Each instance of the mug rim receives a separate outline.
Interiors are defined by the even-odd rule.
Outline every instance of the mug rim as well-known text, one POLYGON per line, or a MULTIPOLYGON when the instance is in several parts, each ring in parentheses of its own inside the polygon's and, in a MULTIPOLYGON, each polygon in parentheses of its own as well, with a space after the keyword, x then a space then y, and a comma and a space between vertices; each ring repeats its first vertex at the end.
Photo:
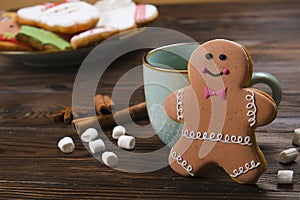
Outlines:
POLYGON ((169 47, 178 46, 189 45, 193 45, 197 44, 200 45, 200 44, 196 42, 193 42, 189 43, 179 43, 167 45, 156 48, 148 52, 144 55, 142 59, 143 63, 143 65, 153 70, 159 71, 161 72, 178 73, 187 74, 188 72, 188 70, 187 69, 183 70, 169 69, 163 68, 156 66, 153 65, 148 62, 148 58, 153 54, 156 52, 169 47))

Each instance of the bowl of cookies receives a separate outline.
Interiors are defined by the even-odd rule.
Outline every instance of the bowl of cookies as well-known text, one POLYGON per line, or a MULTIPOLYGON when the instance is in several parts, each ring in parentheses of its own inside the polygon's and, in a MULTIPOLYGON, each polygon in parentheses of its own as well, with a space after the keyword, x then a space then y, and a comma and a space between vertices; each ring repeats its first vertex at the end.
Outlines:
POLYGON ((130 0, 122 0, 118 1, 110 0, 103 0, 99 1, 94 4, 90 4, 84 1, 76 0, 67 0, 55 3, 45 3, 22 8, 19 9, 15 12, 0 12, 0 55, 19 60, 25 65, 46 67, 67 66, 72 66, 80 64, 89 52, 98 44, 106 39, 119 33, 145 26, 155 20, 158 16, 158 11, 155 5, 147 4, 137 4, 130 0))

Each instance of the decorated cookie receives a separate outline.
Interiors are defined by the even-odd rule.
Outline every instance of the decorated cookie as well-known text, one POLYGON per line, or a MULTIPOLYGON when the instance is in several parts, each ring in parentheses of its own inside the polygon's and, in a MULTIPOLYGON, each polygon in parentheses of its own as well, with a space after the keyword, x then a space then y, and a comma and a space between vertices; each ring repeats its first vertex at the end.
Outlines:
POLYGON ((158 13, 157 9, 154 5, 148 4, 138 4, 140 5, 136 5, 135 13, 134 17, 135 21, 138 26, 143 26, 148 24, 152 22, 158 17, 158 13))
POLYGON ((68 0, 63 2, 57 3, 48 3, 20 9, 17 13, 18 15, 18 20, 21 24, 38 26, 45 29, 53 32, 69 34, 73 34, 93 28, 97 23, 99 19, 99 13, 98 9, 94 6, 82 1, 72 0, 68 0))
POLYGON ((31 47, 23 43, 16 40, 15 37, 16 32, 18 32, 20 28, 20 27, 16 20, 16 14, 12 12, 5 12, 7 13, 0 12, 0 50, 11 51, 17 50, 21 50, 25 51, 27 50, 31 50, 31 47))
POLYGON ((131 6, 136 4, 131 0, 100 0, 96 2, 95 5, 98 9, 100 12, 100 13, 117 9, 124 7, 126 7, 131 6))
POLYGON ((27 7, 22 8, 17 11, 17 20, 20 24, 25 25, 34 26, 38 26, 38 22, 41 14, 42 14, 43 11, 47 10, 47 8, 50 8, 56 4, 53 3, 44 3, 46 4, 41 4, 33 6, 27 7))
POLYGON ((109 37, 119 32, 118 29, 108 26, 101 26, 103 27, 99 27, 92 29, 86 31, 76 35, 72 37, 70 42, 71 42, 72 47, 75 49, 82 47, 88 46, 104 40, 109 37))
POLYGON ((110 26, 116 28, 120 30, 124 30, 147 24, 153 21, 158 17, 158 13, 157 8, 153 5, 147 4, 143 4, 137 5, 133 2, 128 0, 122 0, 118 1, 114 0, 104 0, 96 3, 95 5, 98 9, 100 13, 100 19, 97 26, 110 26))
POLYGON ((43 29, 30 26, 23 25, 19 31, 17 32, 16 37, 17 40, 25 43, 30 45, 36 49, 41 50, 53 51, 58 50, 65 50, 71 48, 71 47, 70 43, 58 36, 58 35, 51 32, 43 29))
POLYGON ((134 28, 145 25, 151 22, 157 18, 158 14, 157 8, 152 5, 137 5, 130 0, 103 0, 98 2, 94 5, 98 8, 100 15, 100 19, 97 25, 97 27, 83 32, 73 36, 71 39, 71 44, 74 49, 87 46, 100 42, 113 35, 122 31, 134 28))
POLYGON ((171 150, 169 157, 169 163, 172 169, 178 173, 185 176, 193 176, 198 172, 203 171, 204 167, 210 164, 216 164, 223 168, 232 179, 238 183, 247 184, 255 183, 266 169, 266 161, 263 154, 257 144, 255 136, 255 128, 259 126, 263 126, 272 122, 276 116, 277 112, 277 108, 275 102, 268 94, 253 88, 248 87, 252 76, 253 69, 253 65, 249 52, 241 45, 234 42, 222 39, 207 41, 194 51, 189 60, 188 70, 190 85, 177 91, 166 98, 164 106, 169 117, 175 120, 183 123, 183 127, 182 134, 177 142, 171 150))

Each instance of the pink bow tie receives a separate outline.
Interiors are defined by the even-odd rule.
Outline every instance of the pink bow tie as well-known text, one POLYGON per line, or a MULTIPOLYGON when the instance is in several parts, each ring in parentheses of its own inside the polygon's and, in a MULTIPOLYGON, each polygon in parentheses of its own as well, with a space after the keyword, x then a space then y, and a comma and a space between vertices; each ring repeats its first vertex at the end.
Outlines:
POLYGON ((204 89, 204 96, 206 99, 210 97, 211 96, 218 96, 222 99, 225 100, 226 98, 226 93, 227 89, 225 86, 224 88, 217 91, 214 91, 209 88, 206 86, 204 89))

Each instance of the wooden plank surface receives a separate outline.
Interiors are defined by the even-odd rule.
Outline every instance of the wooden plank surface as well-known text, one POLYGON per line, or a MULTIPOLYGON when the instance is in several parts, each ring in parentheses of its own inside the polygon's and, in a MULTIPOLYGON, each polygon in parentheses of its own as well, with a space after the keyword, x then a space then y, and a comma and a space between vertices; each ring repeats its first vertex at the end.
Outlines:
MULTIPOLYGON (((71 104, 73 84, 78 70, 78 66, 66 68, 36 68, 24 66, 19 62, 6 58, 0 58, 0 161, 0 199, 151 199, 215 199, 219 198, 228 199, 297 199, 300 195, 300 156, 295 162, 288 165, 283 165, 278 162, 278 153, 286 148, 293 147, 291 143, 293 130, 300 126, 300 92, 299 88, 300 66, 300 44, 299 40, 300 30, 300 18, 299 1, 281 1, 270 3, 260 3, 226 4, 228 3, 212 4, 208 3, 199 5, 190 4, 184 5, 171 5, 159 6, 160 16, 153 26, 170 28, 184 33, 201 42, 214 38, 226 38, 240 42, 247 46, 253 57, 256 71, 265 71, 273 74, 280 80, 283 90, 283 96, 277 119, 271 124, 257 130, 257 140, 266 157, 268 164, 268 169, 259 180, 256 185, 251 186, 235 184, 223 170, 217 167, 211 167, 195 178, 187 178, 179 176, 168 167, 153 172, 136 174, 121 172, 106 167, 89 154, 71 127, 62 123, 55 123, 50 117, 51 113, 71 104), (287 186, 278 186, 276 182, 276 172, 282 169, 291 169, 295 171, 294 184, 287 186), (57 141, 64 136, 71 136, 75 139, 76 150, 71 154, 62 154, 57 147, 57 141)), ((121 58, 112 65, 101 80, 102 85, 101 92, 105 94, 110 94, 118 77, 140 63, 144 51, 129 54, 121 58)), ((152 151, 164 146, 156 136, 149 139, 138 139, 135 152, 152 151)), ((144 100, 142 87, 132 97, 132 105, 144 100)), ((129 82, 120 91, 125 92, 132 86, 129 82)), ((148 120, 145 118, 139 123, 148 124, 148 120)), ((110 134, 111 128, 107 128, 106 133, 110 134)))

